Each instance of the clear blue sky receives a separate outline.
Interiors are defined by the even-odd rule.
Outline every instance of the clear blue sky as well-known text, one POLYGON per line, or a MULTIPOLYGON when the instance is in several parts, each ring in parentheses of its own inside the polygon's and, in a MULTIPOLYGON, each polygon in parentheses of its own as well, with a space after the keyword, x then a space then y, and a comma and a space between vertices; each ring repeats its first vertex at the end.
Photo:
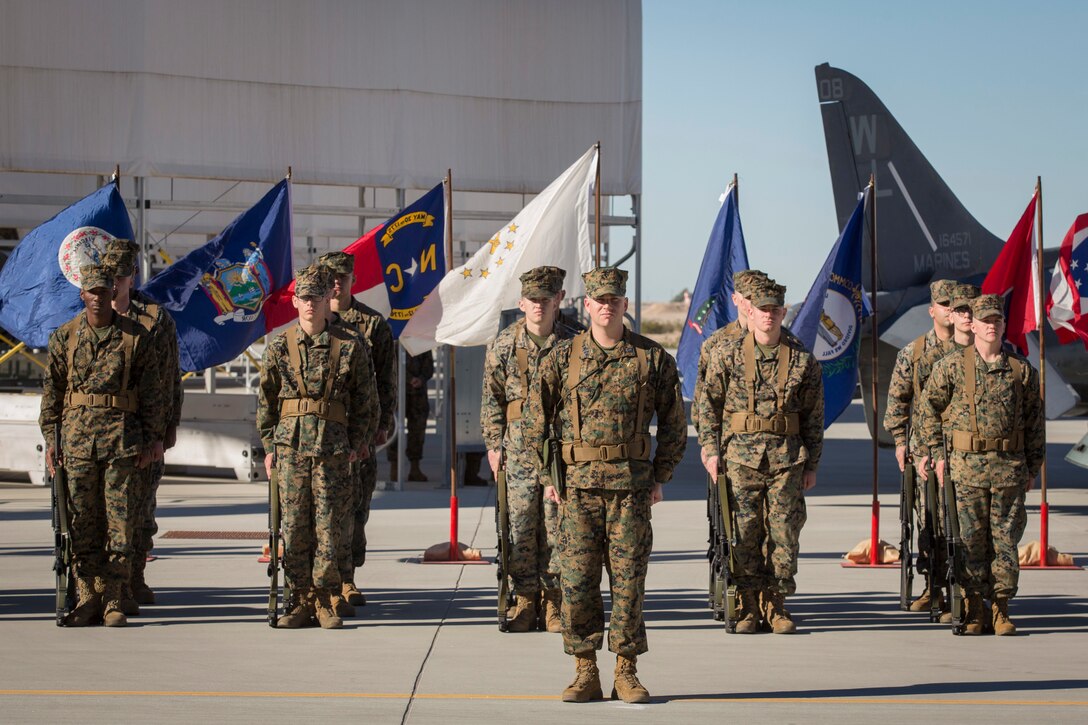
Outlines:
POLYGON ((857 76, 874 90, 968 209, 988 230, 1005 239, 1029 201, 1037 174, 1044 180, 1044 246, 1056 247, 1077 214, 1088 212, 1088 58, 1083 33, 1088 26, 1088 1, 1042 0, 1031 4, 1004 0, 892 3, 876 1, 768 2, 643 0, 643 300, 663 300, 693 286, 721 193, 735 171, 740 175, 741 214, 750 262, 788 286, 788 301, 801 300, 838 234, 813 67, 826 61, 857 76))

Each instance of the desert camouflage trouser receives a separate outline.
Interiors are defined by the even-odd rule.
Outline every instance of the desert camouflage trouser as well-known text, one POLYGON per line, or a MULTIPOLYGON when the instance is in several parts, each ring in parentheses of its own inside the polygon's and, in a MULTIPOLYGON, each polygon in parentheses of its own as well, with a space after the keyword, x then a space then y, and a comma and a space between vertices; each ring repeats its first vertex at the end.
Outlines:
POLYGON ((1017 593, 1019 573, 1018 545, 1026 528, 1025 487, 986 488, 958 484, 955 489, 956 502, 965 554, 960 579, 966 592, 978 592, 987 598, 996 597, 1012 598, 1017 593))
POLYGON ((609 626, 609 650, 631 658, 648 650, 643 610, 646 574, 652 547, 651 490, 567 489, 567 496, 559 510, 562 605, 561 612, 565 653, 572 655, 584 655, 602 648, 603 643, 604 613, 601 591, 602 565, 607 565, 610 573, 611 615, 609 626))
POLYGON ((286 585, 292 593, 303 593, 312 589, 340 590, 340 579, 337 558, 342 513, 347 507, 350 495, 348 456, 307 457, 298 455, 291 447, 277 445, 276 456, 284 547, 283 565, 286 585))
POLYGON ((736 579, 739 590, 776 591, 786 595, 795 593, 800 531, 808 518, 802 486, 803 463, 771 472, 765 459, 758 470, 729 460, 727 470, 732 508, 735 513, 738 543, 736 549, 736 579))
POLYGON ((101 577, 108 587, 113 586, 121 587, 128 582, 133 552, 133 526, 135 506, 136 479, 145 472, 136 469, 136 456, 99 461, 65 456, 64 463, 70 497, 71 532, 75 570, 83 578, 101 577))
POLYGON ((377 466, 374 447, 370 447, 370 456, 365 460, 350 464, 350 481, 349 496, 341 519, 339 540, 341 544, 337 557, 341 582, 354 582, 355 570, 363 566, 366 558, 367 541, 365 528, 369 518, 371 504, 377 481, 377 466))
POLYGON ((559 585, 559 559, 556 545, 559 532, 558 505, 543 498, 543 486, 538 482, 535 470, 530 462, 508 454, 506 458, 507 492, 510 529, 509 573, 514 594, 528 595, 543 590, 556 589, 559 585))
POLYGON ((136 557, 146 557, 153 547, 153 537, 159 531, 155 517, 157 505, 157 493, 164 470, 164 462, 160 460, 152 463, 145 469, 139 471, 134 516, 134 537, 133 544, 136 557))
MULTIPOLYGON (((410 461, 422 459, 427 420, 430 412, 429 398, 424 388, 421 392, 407 392, 406 399, 405 424, 407 428, 405 444, 406 450, 406 458, 410 461)), ((395 462, 397 455, 397 445, 394 443, 386 448, 387 460, 395 462)))

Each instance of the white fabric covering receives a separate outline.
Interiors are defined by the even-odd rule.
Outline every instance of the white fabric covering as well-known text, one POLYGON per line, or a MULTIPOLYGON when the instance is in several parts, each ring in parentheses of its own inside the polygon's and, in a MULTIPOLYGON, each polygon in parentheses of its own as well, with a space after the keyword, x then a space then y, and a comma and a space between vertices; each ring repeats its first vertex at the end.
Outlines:
POLYGON ((633 194, 641 191, 641 9, 638 0, 230 0, 0 0, 0 169, 108 174, 117 162, 126 176, 169 176, 276 181, 292 165, 296 182, 415 188, 430 188, 452 167, 455 189, 537 193, 596 140, 602 141, 602 189, 605 194, 633 194))

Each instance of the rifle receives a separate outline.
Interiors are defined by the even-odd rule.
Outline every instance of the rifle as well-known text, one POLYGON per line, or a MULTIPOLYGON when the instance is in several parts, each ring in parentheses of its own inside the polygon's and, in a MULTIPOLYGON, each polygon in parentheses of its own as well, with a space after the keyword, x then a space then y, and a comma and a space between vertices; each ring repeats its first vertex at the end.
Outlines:
POLYGON ((928 546, 929 555, 927 567, 925 571, 927 587, 931 594, 930 615, 930 622, 939 622, 941 615, 941 600, 940 593, 943 588, 938 556, 942 548, 948 545, 947 538, 941 528, 938 504, 938 486, 935 474, 931 469, 926 476, 925 487, 926 529, 919 532, 919 547, 928 546))
POLYGON ((514 605, 514 599, 511 591, 509 575, 510 531, 507 479, 505 468, 505 456, 500 458, 500 466, 496 474, 497 499, 496 514, 496 520, 499 556, 497 562, 498 593, 497 602, 497 617, 499 630, 503 632, 508 631, 507 617, 507 610, 514 605))
POLYGON ((733 576, 735 547, 737 546, 736 529, 732 517, 728 492, 728 480, 724 474, 719 474, 716 480, 711 482, 710 488, 713 507, 711 513, 711 586, 712 606, 715 621, 724 621, 728 632, 734 632, 738 618, 738 592, 733 576))
POLYGON ((275 465, 273 465, 269 479, 269 556, 268 575, 270 579, 270 584, 268 604, 268 625, 273 628, 277 627, 278 621, 279 569, 279 555, 281 516, 280 502, 278 492, 278 478, 275 465))
POLYGON ((962 635, 965 629, 964 604, 962 592, 957 581, 957 573, 963 553, 963 547, 960 531, 954 487, 946 462, 945 480, 942 487, 943 495, 944 515, 948 530, 947 541, 947 555, 946 570, 951 608, 953 634, 962 635))
MULTIPOLYGON (((913 561, 912 544, 914 521, 915 491, 916 480, 914 467, 908 451, 905 457, 901 483, 900 512, 901 533, 900 556, 900 610, 909 612, 912 598, 913 576, 913 561)), ((922 554, 921 529, 919 535, 919 564, 921 564, 922 554)))
POLYGON ((68 493, 66 476, 62 464, 60 426, 59 420, 55 425, 53 439, 54 473, 50 477, 52 508, 52 525, 54 536, 54 565, 56 593, 56 627, 64 626, 67 616, 75 606, 75 596, 74 589, 75 579, 72 575, 73 553, 67 505, 68 493))

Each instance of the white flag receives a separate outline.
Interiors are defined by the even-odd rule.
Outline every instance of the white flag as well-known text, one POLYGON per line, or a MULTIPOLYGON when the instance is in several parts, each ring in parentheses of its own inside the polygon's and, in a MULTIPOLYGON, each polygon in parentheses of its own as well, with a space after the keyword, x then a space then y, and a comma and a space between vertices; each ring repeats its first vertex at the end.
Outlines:
POLYGON ((505 225, 463 265, 450 271, 416 311, 401 333, 400 341, 409 354, 416 355, 442 344, 461 346, 483 345, 497 337, 501 310, 516 308, 521 295, 520 274, 542 265, 556 266, 567 270, 564 287, 569 298, 585 295, 581 274, 592 269, 594 256, 590 244, 588 195, 596 173, 597 151, 595 145, 526 206, 509 224, 505 225))

